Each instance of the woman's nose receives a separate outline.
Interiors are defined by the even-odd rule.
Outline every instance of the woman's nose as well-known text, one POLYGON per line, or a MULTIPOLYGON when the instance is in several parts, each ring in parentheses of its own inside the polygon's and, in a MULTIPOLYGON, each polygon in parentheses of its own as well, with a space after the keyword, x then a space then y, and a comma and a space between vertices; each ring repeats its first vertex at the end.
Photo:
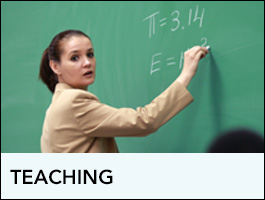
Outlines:
POLYGON ((91 62, 87 57, 84 62, 84 65, 82 66, 87 67, 91 67, 91 62))

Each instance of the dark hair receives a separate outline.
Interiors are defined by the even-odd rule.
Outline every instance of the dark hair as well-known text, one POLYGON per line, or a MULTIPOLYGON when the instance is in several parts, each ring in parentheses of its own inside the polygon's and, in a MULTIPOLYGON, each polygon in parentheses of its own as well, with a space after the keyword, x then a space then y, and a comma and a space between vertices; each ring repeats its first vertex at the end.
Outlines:
POLYGON ((222 136, 217 137, 213 143, 210 146, 207 152, 210 153, 264 153, 264 139, 260 136, 261 135, 253 130, 252 130, 244 128, 236 128, 238 129, 233 129, 225 132, 220 135, 222 136))
POLYGON ((66 30, 56 35, 51 42, 49 46, 43 53, 40 66, 39 78, 44 82, 52 93, 54 93, 55 87, 58 82, 58 80, 57 76, 50 67, 49 62, 51 60, 58 62, 60 62, 60 57, 62 53, 62 50, 60 42, 64 39, 71 38, 69 37, 76 36, 84 36, 91 40, 90 37, 81 31, 77 30, 66 30))

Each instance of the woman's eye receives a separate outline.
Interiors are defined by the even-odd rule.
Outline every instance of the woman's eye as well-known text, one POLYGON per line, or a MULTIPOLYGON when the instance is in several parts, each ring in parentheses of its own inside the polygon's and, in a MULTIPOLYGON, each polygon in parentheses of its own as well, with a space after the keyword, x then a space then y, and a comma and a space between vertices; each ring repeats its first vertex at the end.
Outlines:
POLYGON ((93 58, 94 57, 94 53, 89 53, 86 55, 90 58, 93 58))
POLYGON ((72 56, 71 59, 73 61, 77 61, 78 60, 78 56, 72 56))

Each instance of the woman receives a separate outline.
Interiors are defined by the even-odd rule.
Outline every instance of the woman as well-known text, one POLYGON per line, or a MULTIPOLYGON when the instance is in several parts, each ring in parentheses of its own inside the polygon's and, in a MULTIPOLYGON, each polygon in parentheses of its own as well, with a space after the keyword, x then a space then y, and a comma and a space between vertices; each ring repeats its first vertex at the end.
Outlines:
POLYGON ((125 108, 117 109, 101 103, 96 96, 86 91, 88 86, 94 83, 95 77, 96 60, 92 43, 89 37, 81 31, 69 30, 60 33, 54 38, 48 48, 44 51, 40 67, 40 72, 39 76, 53 94, 52 102, 46 113, 41 140, 41 149, 43 153, 54 152, 71 152, 75 153, 80 152, 86 153, 103 152, 117 153, 118 149, 114 137, 121 136, 145 136, 154 132, 194 100, 186 89, 196 72, 199 60, 209 52, 206 48, 197 46, 185 52, 184 64, 183 69, 179 77, 162 93, 149 104, 142 108, 133 109, 129 108, 125 108))

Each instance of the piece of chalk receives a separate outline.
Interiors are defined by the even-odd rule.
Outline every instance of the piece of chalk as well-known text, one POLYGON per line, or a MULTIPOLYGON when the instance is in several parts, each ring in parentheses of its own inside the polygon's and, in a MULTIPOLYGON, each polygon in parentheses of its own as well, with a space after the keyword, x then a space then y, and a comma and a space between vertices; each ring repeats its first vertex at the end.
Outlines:
POLYGON ((206 46, 206 49, 209 50, 210 48, 210 46, 206 46))

